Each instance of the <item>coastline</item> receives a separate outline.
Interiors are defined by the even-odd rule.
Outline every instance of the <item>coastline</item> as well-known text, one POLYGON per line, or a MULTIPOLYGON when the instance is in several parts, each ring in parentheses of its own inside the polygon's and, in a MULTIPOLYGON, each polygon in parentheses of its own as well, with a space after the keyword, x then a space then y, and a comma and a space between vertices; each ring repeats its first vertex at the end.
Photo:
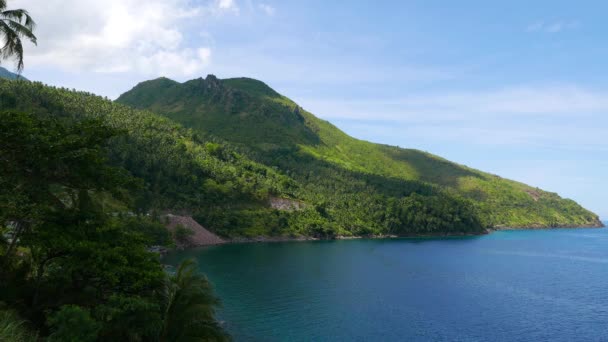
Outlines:
POLYGON ((304 236, 290 237, 285 236, 271 237, 262 236, 250 238, 246 238, 242 237, 225 240, 224 244, 256 243, 267 243, 290 242, 322 241, 343 240, 374 239, 404 239, 411 238, 409 239, 418 238, 447 238, 470 237, 486 235, 493 231, 485 230, 484 232, 477 234, 470 233, 448 234, 443 233, 431 234, 396 235, 391 234, 356 236, 338 236, 325 238, 309 237, 304 236))
POLYGON ((417 234, 399 235, 389 234, 375 235, 353 236, 338 236, 327 238, 319 238, 302 236, 294 237, 282 236, 274 237, 262 236, 249 238, 241 237, 229 239, 225 239, 225 244, 244 243, 286 242, 299 241, 320 241, 341 240, 364 239, 388 239, 411 238, 427 238, 466 237, 481 236, 490 234, 496 231, 507 230, 536 230, 567 229, 590 229, 595 228, 600 229, 606 227, 604 223, 598 220, 598 222, 586 225, 567 225, 569 224, 551 226, 545 225, 515 226, 496 226, 485 229, 485 231, 478 234, 472 233, 463 233, 451 234, 447 233, 425 234, 417 234))
POLYGON ((599 223, 587 225, 560 225, 556 226, 534 225, 523 227, 507 227, 499 226, 488 228, 479 234, 471 233, 445 234, 447 233, 426 234, 418 235, 420 234, 399 235, 389 234, 358 236, 339 236, 324 238, 301 236, 267 236, 247 237, 225 238, 222 243, 204 244, 199 244, 188 246, 183 246, 179 250, 184 250, 202 247, 223 245, 232 244, 267 243, 296 242, 319 241, 345 240, 368 239, 413 239, 436 238, 452 238, 473 237, 486 235, 498 231, 531 230, 573 229, 599 229, 607 227, 600 221, 599 223))
POLYGON ((544 230, 555 229, 571 229, 594 228, 604 228, 607 226, 603 222, 599 221, 592 224, 578 225, 564 224, 551 226, 543 225, 516 226, 503 226, 499 225, 488 229, 492 231, 505 230, 541 230, 546 229, 544 230))

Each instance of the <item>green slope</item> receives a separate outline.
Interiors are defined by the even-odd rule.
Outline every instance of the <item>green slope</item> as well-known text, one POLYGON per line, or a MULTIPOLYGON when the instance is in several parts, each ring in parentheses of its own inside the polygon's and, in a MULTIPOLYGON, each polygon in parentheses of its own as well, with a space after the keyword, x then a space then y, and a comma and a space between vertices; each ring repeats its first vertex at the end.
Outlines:
MULTIPOLYGON (((597 226, 601 224, 596 216, 569 199, 562 199, 558 195, 460 165, 421 151, 371 143, 350 137, 328 122, 317 118, 260 81, 244 78, 220 80, 210 74, 205 80, 201 78, 182 83, 163 78, 142 82, 116 101, 137 108, 151 110, 183 124, 206 136, 223 139, 253 159, 292 177, 301 188, 292 195, 304 200, 322 202, 334 216, 341 215, 351 207, 360 202, 371 205, 365 196, 390 197, 400 199, 414 193, 425 193, 425 186, 444 197, 463 198, 473 206, 478 218, 486 227, 526 227, 597 226)), ((351 216, 353 223, 362 219, 355 215, 351 216)))

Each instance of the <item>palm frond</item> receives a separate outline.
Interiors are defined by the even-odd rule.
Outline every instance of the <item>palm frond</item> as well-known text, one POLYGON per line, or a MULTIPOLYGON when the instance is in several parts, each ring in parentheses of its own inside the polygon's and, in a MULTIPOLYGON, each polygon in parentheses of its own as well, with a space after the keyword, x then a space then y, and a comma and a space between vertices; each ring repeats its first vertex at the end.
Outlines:
POLYGON ((194 340, 201 339, 219 341, 229 340, 228 336, 215 319, 215 308, 220 305, 220 301, 215 297, 211 284, 198 270, 194 260, 189 259, 181 263, 176 273, 168 279, 164 296, 166 301, 163 334, 163 340, 177 340, 185 338, 194 340))
POLYGON ((14 57, 17 61, 17 72, 20 73, 24 67, 24 55, 22 42, 21 38, 25 37, 33 43, 37 45, 37 39, 33 32, 36 24, 27 11, 23 9, 6 10, 7 0, 0 0, 0 35, 3 35, 3 44, 0 50, 0 57, 3 59, 14 57))
POLYGON ((19 36, 5 21, 0 21, 0 33, 4 35, 4 44, 2 48, 0 48, 0 53, 2 58, 7 58, 12 54, 16 53, 16 45, 21 43, 19 36))
POLYGON ((23 25, 29 29, 30 31, 34 30, 36 25, 34 21, 26 10, 22 9, 16 9, 14 10, 7 10, 0 12, 0 18, 5 19, 13 20, 19 22, 19 23, 23 22, 23 25))
MULTIPOLYGON (((15 57, 17 61, 17 71, 20 72, 24 69, 24 55, 21 37, 26 37, 35 44, 37 43, 36 37, 28 26, 23 24, 19 21, 8 19, 0 19, 0 32, 4 37, 4 43, 0 50, 0 56, 4 59, 11 57, 15 57)), ((21 13, 21 18, 26 18, 26 22, 28 21, 29 15, 21 13)), ((12 13, 13 14, 8 15, 19 19, 19 14, 12 13)), ((33 27, 33 21, 31 21, 29 25, 33 27)), ((12 11, 4 11, 8 13, 12 11)))
POLYGON ((32 43, 37 44, 37 38, 29 28, 16 21, 10 20, 6 21, 6 22, 13 30, 17 35, 27 37, 32 43))

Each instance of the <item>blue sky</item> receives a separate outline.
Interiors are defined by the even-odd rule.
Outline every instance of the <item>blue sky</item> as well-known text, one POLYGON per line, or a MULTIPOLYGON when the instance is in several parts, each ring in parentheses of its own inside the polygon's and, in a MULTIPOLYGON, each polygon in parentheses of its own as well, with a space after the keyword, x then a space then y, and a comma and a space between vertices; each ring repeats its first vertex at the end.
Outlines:
POLYGON ((163 75, 182 81, 212 73, 221 78, 243 76, 258 78, 320 117, 325 118, 357 138, 428 151, 466 165, 546 189, 575 200, 608 219, 605 176, 608 172, 608 80, 605 75, 608 54, 606 16, 608 4, 598 1, 404 1, 136 0, 13 0, 8 7, 26 7, 38 21, 39 46, 26 48, 26 77, 56 85, 90 91, 113 98, 143 80, 163 75))

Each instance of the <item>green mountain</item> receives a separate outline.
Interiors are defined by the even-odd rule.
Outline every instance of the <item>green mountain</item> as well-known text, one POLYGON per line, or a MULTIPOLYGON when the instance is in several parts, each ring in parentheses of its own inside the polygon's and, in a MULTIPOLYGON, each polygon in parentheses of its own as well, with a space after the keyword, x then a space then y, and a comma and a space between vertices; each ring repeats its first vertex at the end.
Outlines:
POLYGON ((150 110, 182 124, 209 139, 223 141, 251 159, 272 168, 282 175, 288 176, 297 186, 286 195, 318 208, 319 213, 335 226, 330 229, 341 234, 447 232, 471 213, 485 227, 526 227, 601 226, 598 217, 571 200, 562 198, 555 194, 460 165, 422 151, 372 143, 352 138, 328 122, 318 118, 258 80, 242 78, 220 80, 213 75, 181 83, 164 78, 143 82, 118 98, 117 102, 140 109, 150 110), (461 208, 451 212, 450 206, 461 208), (420 224, 426 228, 416 228, 420 224))
POLYGON ((13 80, 19 79, 22 80, 26 80, 27 82, 27 78, 26 78, 21 75, 8 71, 6 68, 0 67, 0 78, 3 78, 13 80))
POLYGON ((104 193, 93 194, 106 210, 120 215, 133 206, 140 213, 160 214, 166 212, 191 215, 207 228, 224 237, 289 236, 310 236, 319 237, 375 235, 415 235, 483 233, 487 227, 508 226, 566 226, 599 225, 596 215, 559 196, 461 166, 423 152, 369 143, 351 138, 327 122, 320 120, 258 81, 243 79, 219 81, 214 76, 181 84, 165 79, 144 82, 119 101, 154 110, 140 110, 88 93, 46 86, 38 82, 19 82, 0 79, 0 111, 14 110, 69 123, 97 119, 123 132, 109 141, 109 161, 139 179, 138 187, 126 189, 120 197, 104 193))

